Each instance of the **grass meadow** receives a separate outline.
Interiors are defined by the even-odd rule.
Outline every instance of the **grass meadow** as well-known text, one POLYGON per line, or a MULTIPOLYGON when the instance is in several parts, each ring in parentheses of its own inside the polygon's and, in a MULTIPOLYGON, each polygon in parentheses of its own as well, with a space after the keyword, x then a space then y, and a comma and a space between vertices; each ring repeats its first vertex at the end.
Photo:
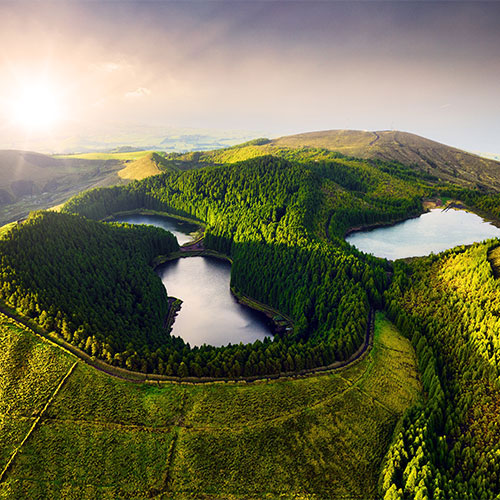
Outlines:
POLYGON ((171 383, 152 384, 127 382, 109 376, 79 361, 74 368, 75 358, 3 317, 0 322, 0 431, 0 468, 3 472, 0 483, 0 498, 136 499, 145 498, 186 499, 289 499, 376 498, 378 474, 395 426, 404 411, 422 397, 413 348, 379 312, 376 321, 374 347, 361 361, 343 370, 306 378, 246 383, 181 384, 171 383), (36 419, 37 425, 22 443, 36 419))

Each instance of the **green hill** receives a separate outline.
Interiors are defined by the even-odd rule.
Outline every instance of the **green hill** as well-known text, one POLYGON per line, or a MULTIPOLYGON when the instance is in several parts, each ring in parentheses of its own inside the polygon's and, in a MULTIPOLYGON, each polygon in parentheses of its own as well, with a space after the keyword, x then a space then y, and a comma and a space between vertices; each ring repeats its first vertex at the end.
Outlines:
POLYGON ((376 324, 375 347, 362 361, 348 369, 305 379, 274 381, 252 384, 137 384, 110 377, 89 366, 0 315, 0 440, 0 498, 103 499, 218 499, 223 500, 303 498, 321 500, 328 498, 350 498, 376 499, 378 473, 396 423, 406 409, 421 399, 413 349, 389 322, 379 317, 376 324))
POLYGON ((23 223, 5 227, 0 234, 0 306, 7 315, 0 315, 0 498, 146 498, 252 500, 357 498, 399 500, 496 498, 500 493, 499 445, 500 413, 498 240, 459 248, 406 263, 385 261, 359 252, 344 241, 345 232, 354 227, 395 222, 423 212, 422 200, 447 196, 498 218, 500 210, 498 163, 474 163, 476 157, 407 133, 333 131, 269 140, 261 139, 217 151, 162 155, 147 153, 124 167, 126 176, 156 174, 125 185, 92 189, 70 199, 59 213, 37 212, 23 223), (204 251, 231 258, 231 288, 290 317, 293 329, 252 344, 193 347, 166 331, 167 295, 150 264, 181 254, 172 236, 161 230, 98 222, 114 213, 143 209, 164 212, 204 222, 204 251))
POLYGON ((312 498, 318 499, 352 495, 376 499, 378 474, 399 418, 421 397, 412 346, 379 314, 371 341, 371 308, 380 306, 390 266, 342 244, 341 234, 352 221, 388 219, 419 211, 425 180, 410 182, 362 163, 298 162, 266 155, 232 165, 184 171, 173 170, 121 187, 95 189, 73 198, 60 213, 38 213, 2 234, 0 249, 2 255, 1 298, 40 333, 80 356, 59 362, 53 346, 38 347, 31 333, 20 335, 17 327, 4 327, 5 365, 22 376, 5 378, 4 404, 10 408, 2 436, 5 444, 1 482, 6 496, 102 498, 312 498), (255 344, 192 348, 162 329, 166 295, 159 279, 145 265, 155 253, 170 253, 176 248, 159 248, 164 231, 113 226, 91 220, 116 211, 142 207, 169 211, 205 221, 204 246, 232 257, 232 287, 292 317, 294 331, 255 344), (78 361, 90 357, 108 364, 113 374, 123 367, 158 381, 173 377, 192 381, 194 377, 265 379, 261 382, 186 386, 161 382, 138 385, 113 379, 78 361), (364 341, 374 347, 347 369, 305 379, 264 381, 268 378, 350 360, 364 341), (40 383, 39 372, 52 371, 45 384, 40 383), (38 469, 43 449, 47 474, 38 469), (41 385, 36 395, 29 395, 33 383, 41 385), (14 385, 19 384, 18 396, 11 400, 14 385))
POLYGON ((52 156, 29 152, 8 150, 10 151, 0 151, 0 225, 26 217, 30 210, 46 209, 60 204, 79 192, 95 187, 125 184, 130 181, 140 179, 169 170, 176 169, 173 162, 165 160, 160 154, 150 151, 132 151, 109 153, 91 153, 78 155, 52 156))
POLYGON ((332 130, 330 131, 312 132, 282 137, 271 140, 256 140, 230 148, 201 153, 173 154, 172 157, 178 158, 195 165, 201 162, 228 163, 268 154, 283 155, 290 151, 309 149, 337 152, 345 156, 371 160, 378 160, 390 163, 396 162, 411 168, 417 172, 435 177, 444 182, 450 182, 464 187, 500 190, 500 162, 475 155, 410 133, 395 131, 382 131, 374 132, 350 130, 332 130))
POLYGON ((396 161, 405 165, 413 167, 444 180, 471 187, 478 185, 496 189, 500 189, 500 162, 480 157, 453 147, 442 144, 407 132, 391 131, 379 131, 375 132, 344 130, 331 130, 333 131, 314 132, 282 137, 271 141, 270 147, 306 147, 323 148, 341 153, 345 155, 368 159, 377 159, 387 161, 396 161))

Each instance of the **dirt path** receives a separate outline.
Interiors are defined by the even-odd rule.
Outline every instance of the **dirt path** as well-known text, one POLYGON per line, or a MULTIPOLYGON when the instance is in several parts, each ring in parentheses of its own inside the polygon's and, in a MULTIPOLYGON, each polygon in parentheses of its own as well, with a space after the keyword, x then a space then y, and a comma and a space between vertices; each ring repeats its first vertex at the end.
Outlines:
POLYGON ((369 143, 369 147, 370 147, 380 139, 380 137, 378 133, 376 132, 371 132, 375 135, 375 139, 373 140, 369 143))

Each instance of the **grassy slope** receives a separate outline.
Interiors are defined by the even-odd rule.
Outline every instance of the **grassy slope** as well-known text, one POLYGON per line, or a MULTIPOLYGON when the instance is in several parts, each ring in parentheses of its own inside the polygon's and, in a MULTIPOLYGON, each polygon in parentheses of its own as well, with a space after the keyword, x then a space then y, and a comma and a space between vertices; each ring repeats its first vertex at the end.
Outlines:
MULTIPOLYGON (((385 172, 363 160, 338 157, 326 150, 293 148, 277 146, 272 143, 268 143, 260 146, 252 145, 244 145, 231 148, 193 154, 189 153, 177 156, 179 169, 183 163, 190 163, 194 168, 211 164, 232 164, 242 161, 267 155, 271 155, 299 161, 313 165, 317 162, 326 161, 333 161, 339 165, 343 165, 346 170, 355 170, 364 173, 373 184, 370 194, 379 197, 394 195, 415 195, 422 194, 418 184, 413 180, 409 182, 401 180, 395 176, 385 172)), ((343 190, 351 195, 354 193, 343 190)))
POLYGON ((241 161, 249 158, 266 154, 279 154, 288 149, 313 148, 335 151, 347 156, 368 159, 377 159, 387 161, 395 161, 414 168, 424 173, 430 174, 444 181, 468 187, 473 187, 478 184, 497 190, 500 189, 500 162, 485 158, 409 133, 394 131, 385 131, 373 132, 349 130, 333 130, 329 131, 312 132, 277 138, 261 145, 247 144, 231 148, 204 153, 187 153, 183 158, 189 161, 199 160, 204 161, 213 161, 221 163, 241 161))
POLYGON ((134 180, 141 180, 147 177, 159 174, 167 170, 178 170, 166 163, 163 157, 156 153, 152 152, 134 161, 127 163, 123 169, 118 172, 119 178, 134 180))
POLYGON ((121 162, 116 160, 110 161, 93 161, 81 159, 62 159, 36 153, 17 151, 0 151, 0 187, 9 191, 16 197, 22 196, 29 189, 25 187, 21 190, 17 189, 13 182, 22 181, 33 184, 33 190, 28 194, 36 194, 46 191, 52 191, 57 190, 58 185, 63 185, 67 183, 81 181, 94 177, 99 178, 115 173, 121 166, 121 162))
POLYGON ((79 192, 95 187, 107 186, 126 183, 130 180, 142 179, 175 168, 171 162, 166 162, 160 154, 150 151, 143 151, 116 153, 92 153, 77 155, 48 156, 36 153, 17 151, 0 151, 0 225, 18 219, 26 217, 29 211, 57 206, 79 192))
MULTIPOLYGON (((387 210, 378 204, 390 197, 396 203, 416 197, 425 197, 429 187, 436 183, 436 178, 428 182, 424 176, 414 174, 410 167, 405 170, 414 176, 406 179, 403 174, 400 178, 397 172, 390 173, 364 160, 352 158, 345 158, 325 149, 292 148, 277 146, 269 141, 259 145, 248 143, 230 148, 205 152, 200 152, 171 155, 166 158, 180 170, 188 170, 214 164, 221 165, 229 165, 268 155, 279 157, 292 161, 304 162, 310 169, 323 162, 334 163, 339 170, 344 169, 363 179, 367 186, 366 193, 361 193, 340 185, 333 180, 325 179, 322 190, 325 195, 325 204, 320 208, 323 212, 318 219, 318 224, 315 228, 319 237, 326 238, 325 229, 327 221, 332 212, 340 208, 349 208, 354 211, 364 211, 377 210, 381 213, 387 210)), ((324 171, 322 175, 328 175, 324 171)))
POLYGON ((59 159, 40 154, 20 151, 0 151, 0 197, 3 201, 0 205, 0 225, 25 217, 31 211, 50 207, 65 201, 75 194, 93 187, 124 183, 128 182, 119 178, 117 172, 123 167, 121 162, 116 160, 108 161, 94 161, 82 159, 59 159))
MULTIPOLYGON (((407 341, 380 314, 377 319, 374 349, 361 362, 341 372, 304 379, 246 384, 214 384, 201 386, 168 384, 159 386, 130 383, 111 378, 80 362, 50 403, 37 426, 16 455, 0 486, 0 498, 218 498, 338 498, 346 495, 374 499, 379 468, 396 422, 405 409, 420 397, 420 384, 417 378, 414 354, 407 341)), ((4 320, 0 328, 1 343, 5 346, 0 355, 0 439, 2 443, 1 470, 55 389, 74 362, 74 358, 4 320)))
POLYGON ((316 147, 337 151, 349 156, 387 160, 394 160, 409 166, 414 165, 419 169, 445 180, 467 186, 472 186, 477 183, 496 189, 500 188, 500 162, 484 158, 410 133, 395 131, 382 131, 376 132, 341 130, 305 133, 276 139, 271 142, 271 146, 302 147, 316 147))

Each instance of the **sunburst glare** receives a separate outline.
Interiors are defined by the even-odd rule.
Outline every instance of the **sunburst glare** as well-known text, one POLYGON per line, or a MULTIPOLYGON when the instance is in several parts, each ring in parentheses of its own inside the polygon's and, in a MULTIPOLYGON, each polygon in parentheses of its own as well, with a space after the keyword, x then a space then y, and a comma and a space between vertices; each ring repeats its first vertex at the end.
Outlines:
POLYGON ((63 110, 61 92, 55 85, 48 81, 42 80, 30 82, 20 87, 18 95, 12 101, 11 107, 12 121, 19 126, 28 130, 34 130, 51 129, 61 121, 63 117, 63 110))

